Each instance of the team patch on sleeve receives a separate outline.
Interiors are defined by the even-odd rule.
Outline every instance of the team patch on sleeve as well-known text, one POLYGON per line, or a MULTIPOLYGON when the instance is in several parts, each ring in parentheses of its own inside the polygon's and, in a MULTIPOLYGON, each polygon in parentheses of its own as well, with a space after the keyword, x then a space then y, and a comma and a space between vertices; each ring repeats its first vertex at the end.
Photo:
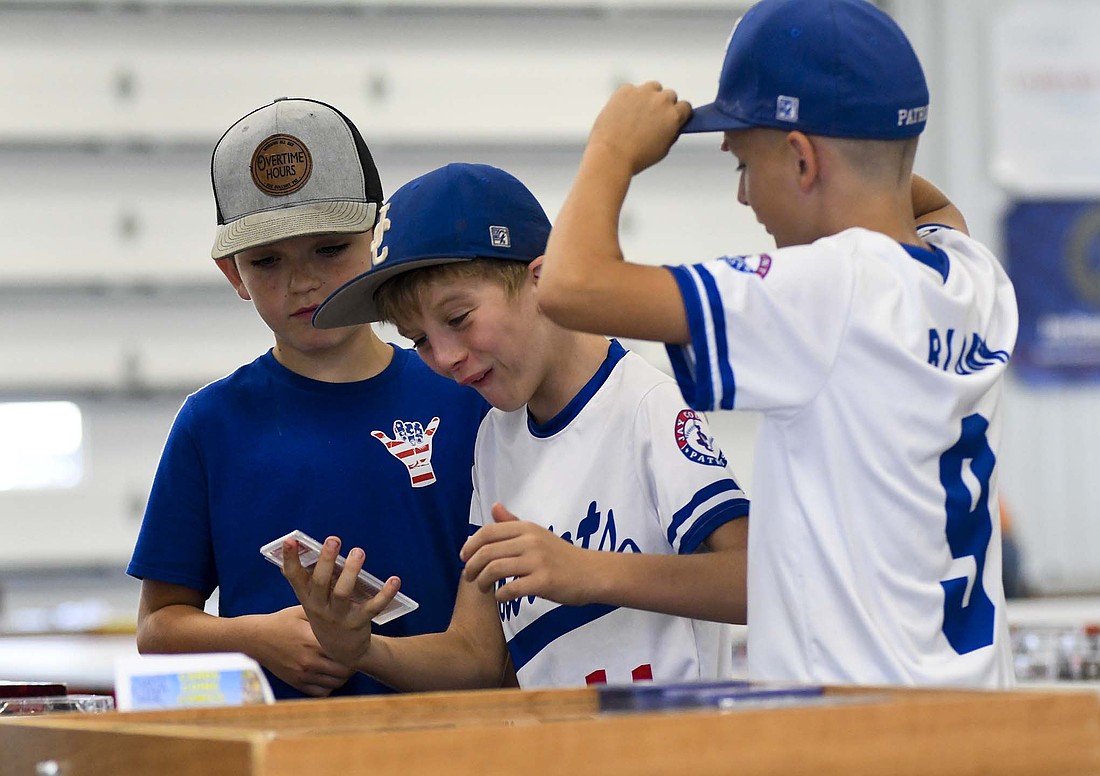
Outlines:
POLYGON ((772 264, 772 258, 767 254, 756 254, 730 257, 728 256, 722 258, 731 268, 737 271, 751 274, 755 274, 763 278, 768 274, 772 264))
POLYGON ((716 441, 710 433, 705 416, 693 410, 683 409, 678 414, 675 423, 674 433, 677 445, 683 455, 693 462, 713 466, 725 466, 727 461, 716 441))

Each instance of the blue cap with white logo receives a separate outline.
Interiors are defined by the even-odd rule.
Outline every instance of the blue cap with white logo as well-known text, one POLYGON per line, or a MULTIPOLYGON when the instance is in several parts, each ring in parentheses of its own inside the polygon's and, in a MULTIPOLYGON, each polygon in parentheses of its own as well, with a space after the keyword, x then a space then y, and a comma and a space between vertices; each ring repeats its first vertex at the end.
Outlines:
POLYGON ((893 140, 917 136, 926 126, 929 94, 922 67, 905 34, 889 16, 865 0, 763 0, 750 8, 735 26, 727 47, 715 102, 697 108, 680 132, 689 133, 767 127, 841 138, 893 140))
POLYGON ((452 163, 414 179, 397 190, 380 209, 372 246, 372 268, 335 291, 313 314, 313 326, 326 329, 380 320, 373 295, 382 283, 399 274, 419 268, 483 258, 529 262, 544 254, 551 226, 548 217, 534 196, 517 178, 498 168, 483 164, 452 163))

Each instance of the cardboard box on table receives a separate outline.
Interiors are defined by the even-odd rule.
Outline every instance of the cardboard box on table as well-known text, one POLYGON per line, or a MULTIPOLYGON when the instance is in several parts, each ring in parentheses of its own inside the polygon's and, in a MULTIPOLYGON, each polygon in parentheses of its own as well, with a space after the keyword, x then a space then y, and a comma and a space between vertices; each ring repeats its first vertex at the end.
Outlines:
POLYGON ((71 714, 0 720, 0 774, 54 773, 58 776, 153 774, 160 776, 265 776, 425 774, 686 774, 735 773, 739 775, 812 773, 818 776, 865 774, 918 775, 1100 774, 1100 696, 1089 692, 985 692, 850 688, 826 688, 823 700, 775 708, 751 707, 600 713, 598 692, 592 689, 534 691, 504 690, 284 702, 275 705, 87 715, 71 714))

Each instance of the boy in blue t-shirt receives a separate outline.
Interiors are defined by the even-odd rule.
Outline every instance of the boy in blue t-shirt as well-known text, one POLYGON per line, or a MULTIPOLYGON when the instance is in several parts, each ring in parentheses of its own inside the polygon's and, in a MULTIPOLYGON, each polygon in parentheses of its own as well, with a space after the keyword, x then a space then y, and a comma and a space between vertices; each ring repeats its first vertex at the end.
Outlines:
POLYGON ((136 638, 143 653, 234 651, 246 653, 264 665, 277 698, 386 692, 389 688, 324 655, 290 586, 259 552, 259 547, 297 528, 317 537, 337 533, 368 549, 368 567, 379 576, 399 575, 420 608, 377 629, 398 636, 440 631, 449 623, 460 574, 459 550, 467 536, 473 442, 486 405, 476 392, 433 374, 414 353, 383 343, 368 325, 322 331, 311 326, 312 313, 331 292, 370 267, 372 233, 383 196, 375 163, 355 126, 333 107, 311 100, 283 99, 248 114, 229 128, 214 149, 211 174, 219 221, 212 256, 241 299, 251 301, 276 340, 271 351, 186 398, 167 439, 128 573, 143 580, 136 638), (219 591, 218 617, 203 612, 214 589, 219 591))

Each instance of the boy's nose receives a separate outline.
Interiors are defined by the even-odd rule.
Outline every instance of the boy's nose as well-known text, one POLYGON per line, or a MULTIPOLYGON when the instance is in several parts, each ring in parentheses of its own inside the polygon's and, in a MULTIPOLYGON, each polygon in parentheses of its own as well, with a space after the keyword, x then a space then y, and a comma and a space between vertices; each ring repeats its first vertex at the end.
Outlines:
POLYGON ((312 271, 308 268, 299 268, 290 273, 289 284, 289 291, 296 293, 300 293, 307 292, 316 288, 322 284, 321 276, 317 273, 312 271))
POLYGON ((441 373, 456 380, 460 380, 462 376, 459 372, 467 356, 467 351, 460 343, 453 341, 445 341, 437 345, 433 344, 433 352, 436 358, 438 369, 441 373))
POLYGON ((749 205, 747 197, 744 175, 743 172, 739 177, 737 197, 740 204, 747 206, 749 205))

